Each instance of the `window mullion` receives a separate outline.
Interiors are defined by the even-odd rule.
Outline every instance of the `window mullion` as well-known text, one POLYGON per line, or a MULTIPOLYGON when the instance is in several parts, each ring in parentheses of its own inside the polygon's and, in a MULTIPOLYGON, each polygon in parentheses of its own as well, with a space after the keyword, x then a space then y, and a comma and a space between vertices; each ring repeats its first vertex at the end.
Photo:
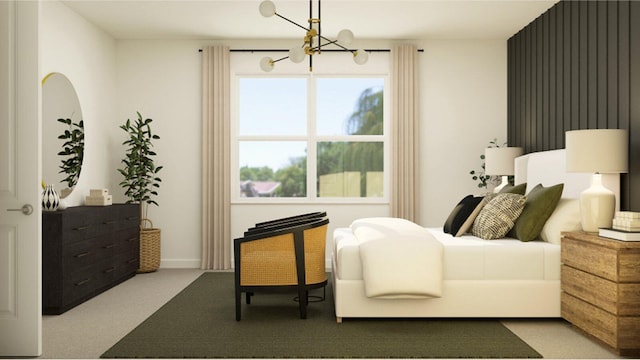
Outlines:
POLYGON ((317 163, 317 112, 317 95, 316 78, 311 74, 308 79, 307 90, 307 132, 308 136, 307 141, 307 195, 309 199, 317 199, 317 163))

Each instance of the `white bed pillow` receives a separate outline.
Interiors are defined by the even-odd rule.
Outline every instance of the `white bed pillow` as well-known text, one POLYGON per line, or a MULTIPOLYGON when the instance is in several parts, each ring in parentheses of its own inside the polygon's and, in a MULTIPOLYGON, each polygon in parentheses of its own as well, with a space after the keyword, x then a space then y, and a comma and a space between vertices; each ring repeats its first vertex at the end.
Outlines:
POLYGON ((558 203, 554 211, 544 225, 540 234, 541 239, 547 242, 560 245, 561 231, 578 231, 582 229, 581 224, 581 220, 579 200, 577 199, 573 199, 561 198, 558 203))

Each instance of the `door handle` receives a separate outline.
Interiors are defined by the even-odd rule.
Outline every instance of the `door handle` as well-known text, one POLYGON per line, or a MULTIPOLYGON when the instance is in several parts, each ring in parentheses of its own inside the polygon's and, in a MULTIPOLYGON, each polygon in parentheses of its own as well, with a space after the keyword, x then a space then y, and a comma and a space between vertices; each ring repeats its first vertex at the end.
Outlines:
POLYGON ((25 215, 29 215, 33 213, 33 209, 32 205, 28 204, 24 204, 20 209, 7 209, 7 211, 19 211, 23 213, 25 215))

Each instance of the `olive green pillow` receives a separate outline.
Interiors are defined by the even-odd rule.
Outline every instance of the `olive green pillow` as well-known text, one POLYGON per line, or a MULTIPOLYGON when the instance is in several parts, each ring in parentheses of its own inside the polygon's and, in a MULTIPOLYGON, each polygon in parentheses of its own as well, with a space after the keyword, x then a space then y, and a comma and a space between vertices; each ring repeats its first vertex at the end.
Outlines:
POLYGON ((525 242, 537 239, 541 232, 543 227, 553 212, 561 197, 564 184, 558 184, 553 186, 547 187, 538 184, 528 193, 524 208, 521 214, 516 221, 514 226, 509 233, 510 236, 525 242))
POLYGON ((516 186, 509 184, 507 185, 500 190, 499 193, 510 193, 522 195, 525 195, 527 183, 520 183, 522 184, 514 185, 516 186))

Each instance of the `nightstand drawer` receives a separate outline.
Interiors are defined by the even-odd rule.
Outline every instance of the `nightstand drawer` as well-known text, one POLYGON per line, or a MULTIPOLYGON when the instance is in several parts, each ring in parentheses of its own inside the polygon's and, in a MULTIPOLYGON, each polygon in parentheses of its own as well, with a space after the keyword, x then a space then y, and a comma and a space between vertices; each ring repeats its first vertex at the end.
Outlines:
POLYGON ((567 265, 593 274, 615 282, 625 282, 627 283, 640 282, 640 242, 628 242, 609 239, 600 237, 595 234, 580 232, 573 232, 571 233, 565 233, 562 239, 561 252, 562 262, 567 265))
POLYGON ((562 239, 561 252, 562 263, 577 269, 587 270, 591 273, 612 281, 618 281, 617 260, 617 252, 613 249, 607 248, 590 243, 565 237, 562 239))
POLYGON ((562 290, 576 297, 601 308, 606 311, 615 315, 626 316, 640 316, 640 284, 636 283, 629 284, 623 283, 616 283, 573 268, 566 265, 562 265, 561 272, 562 286, 562 290))
POLYGON ((561 294, 562 307, 562 317, 587 333, 599 339, 616 350, 622 355, 627 355, 638 354, 639 350, 640 328, 640 317, 616 316, 564 292, 561 294))

